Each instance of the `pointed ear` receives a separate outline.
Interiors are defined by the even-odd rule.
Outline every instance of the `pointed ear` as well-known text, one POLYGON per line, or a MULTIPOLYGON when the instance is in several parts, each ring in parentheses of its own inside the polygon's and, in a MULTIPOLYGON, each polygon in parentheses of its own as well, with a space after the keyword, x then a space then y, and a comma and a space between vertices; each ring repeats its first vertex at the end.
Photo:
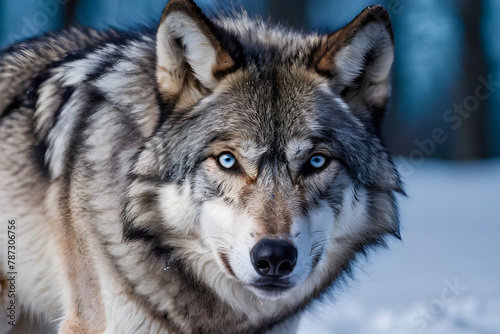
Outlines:
POLYGON ((370 122, 378 129, 384 114, 390 92, 390 72, 394 57, 394 42, 392 28, 388 12, 381 6, 373 6, 367 8, 345 27, 333 34, 323 38, 318 49, 315 62, 316 69, 319 73, 331 78, 333 87, 342 97, 352 110, 364 120, 370 122))
POLYGON ((165 7, 157 33, 157 64, 156 75, 159 91, 164 102, 176 104, 182 107, 190 107, 208 92, 214 89, 223 75, 235 69, 237 63, 229 51, 236 53, 238 49, 237 42, 217 29, 213 24, 201 11, 192 0, 170 0, 165 7))

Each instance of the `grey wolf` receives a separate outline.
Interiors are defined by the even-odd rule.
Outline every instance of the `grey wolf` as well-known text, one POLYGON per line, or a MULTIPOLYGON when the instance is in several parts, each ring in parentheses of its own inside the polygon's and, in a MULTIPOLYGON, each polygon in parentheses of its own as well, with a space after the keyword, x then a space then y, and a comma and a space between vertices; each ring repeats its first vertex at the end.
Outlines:
MULTIPOLYGON (((399 237, 397 194, 403 192, 401 181, 382 139, 381 126, 390 92, 390 72, 394 54, 393 33, 387 12, 380 6, 369 7, 341 30, 330 34, 297 32, 237 13, 208 18, 191 0, 172 0, 167 4, 157 30, 132 33, 75 28, 17 44, 2 52, 0 60, 0 203, 2 222, 16 221, 16 307, 19 312, 41 318, 62 333, 292 333, 303 310, 315 300, 329 292, 358 256, 373 246, 382 245, 387 236, 399 237)), ((5 283, 9 277, 6 254, 1 254, 1 272, 5 283)), ((11 303, 3 284, 2 304, 11 303)))

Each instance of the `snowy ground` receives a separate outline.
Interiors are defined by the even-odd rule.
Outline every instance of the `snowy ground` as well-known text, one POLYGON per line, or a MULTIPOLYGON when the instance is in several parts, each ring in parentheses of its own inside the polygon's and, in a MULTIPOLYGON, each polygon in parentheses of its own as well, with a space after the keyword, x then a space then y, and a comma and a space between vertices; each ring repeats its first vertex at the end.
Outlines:
POLYGON ((359 265, 356 271, 356 279, 338 293, 334 303, 316 306, 301 322, 299 334, 412 334, 416 333, 437 334, 500 334, 500 160, 479 163, 457 164, 432 161, 426 163, 405 177, 406 188, 410 198, 401 200, 403 242, 394 240, 389 243, 390 250, 380 250, 371 254, 368 261, 359 265))

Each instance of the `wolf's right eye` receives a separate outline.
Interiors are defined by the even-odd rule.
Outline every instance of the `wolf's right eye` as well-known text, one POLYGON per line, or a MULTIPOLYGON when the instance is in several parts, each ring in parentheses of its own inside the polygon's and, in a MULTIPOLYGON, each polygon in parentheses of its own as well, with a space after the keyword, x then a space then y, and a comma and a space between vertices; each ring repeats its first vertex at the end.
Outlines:
POLYGON ((318 170, 325 166, 326 162, 327 164, 327 159, 324 155, 320 154, 315 154, 309 159, 309 163, 314 169, 318 170))
POLYGON ((309 158, 306 163, 303 167, 302 170, 302 174, 306 176, 322 171, 323 169, 327 167, 330 161, 329 157, 325 156, 325 155, 320 153, 316 153, 309 158))
POLYGON ((218 156, 217 160, 220 166, 225 169, 234 170, 237 165, 237 161, 235 157, 232 153, 228 152, 224 152, 218 156))

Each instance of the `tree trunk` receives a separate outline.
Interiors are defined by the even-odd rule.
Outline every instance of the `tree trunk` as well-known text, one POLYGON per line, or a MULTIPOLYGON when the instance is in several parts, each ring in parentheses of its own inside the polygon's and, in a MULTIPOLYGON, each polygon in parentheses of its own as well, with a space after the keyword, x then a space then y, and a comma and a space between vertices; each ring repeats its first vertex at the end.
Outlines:
POLYGON ((65 28, 67 28, 75 24, 75 20, 76 12, 79 2, 79 0, 67 0, 65 7, 65 13, 64 24, 65 28))
POLYGON ((460 86, 460 95, 455 103, 463 105, 466 114, 471 115, 463 118, 461 126, 454 133, 455 141, 453 157, 462 160, 483 158, 488 156, 488 139, 489 137, 487 124, 488 120, 490 103, 488 99, 482 101, 476 98, 476 89, 481 83, 478 77, 488 78, 488 67, 482 43, 481 28, 481 18, 483 4, 484 0, 462 0, 461 10, 464 26, 464 52, 463 65, 464 73, 463 80, 460 86), (474 101, 480 101, 474 106, 474 101))

